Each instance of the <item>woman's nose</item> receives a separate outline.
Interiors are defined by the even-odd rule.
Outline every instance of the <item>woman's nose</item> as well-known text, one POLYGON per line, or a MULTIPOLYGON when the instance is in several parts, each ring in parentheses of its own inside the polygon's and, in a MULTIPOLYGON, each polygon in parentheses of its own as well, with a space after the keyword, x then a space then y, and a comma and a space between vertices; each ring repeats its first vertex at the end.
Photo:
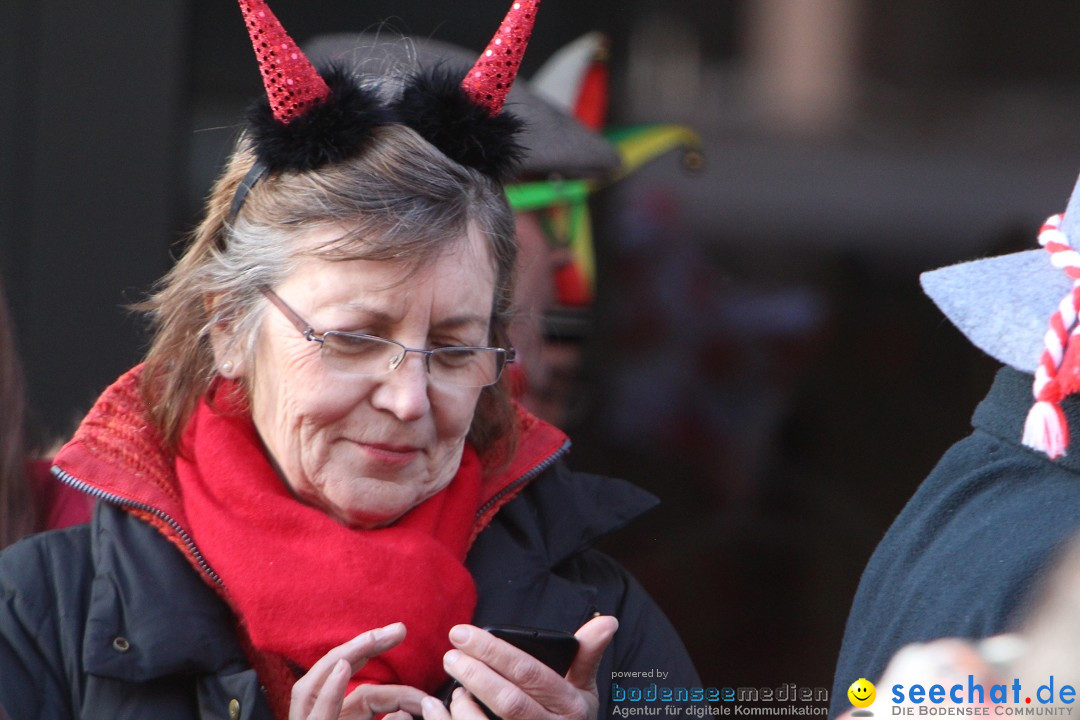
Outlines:
POLYGON ((404 422, 418 420, 430 411, 430 400, 428 396, 429 380, 426 363, 426 358, 422 353, 405 353, 398 364, 392 370, 379 376, 377 386, 372 395, 372 403, 376 408, 388 411, 404 422))

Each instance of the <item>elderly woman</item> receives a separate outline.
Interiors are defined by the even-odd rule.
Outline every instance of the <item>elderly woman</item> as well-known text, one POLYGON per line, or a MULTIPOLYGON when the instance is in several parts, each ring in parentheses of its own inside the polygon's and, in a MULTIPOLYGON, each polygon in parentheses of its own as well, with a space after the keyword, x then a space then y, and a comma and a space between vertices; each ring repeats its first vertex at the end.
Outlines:
POLYGON ((484 57, 498 60, 453 77, 444 71, 368 88, 340 72, 316 73, 262 2, 240 1, 267 85, 269 102, 258 110, 208 201, 207 213, 189 248, 148 304, 156 331, 147 359, 107 389, 55 461, 54 475, 98 500, 92 524, 32 538, 0 555, 0 705, 14 718, 336 718, 402 712, 434 720, 484 718, 482 704, 502 718, 604 718, 632 677, 650 674, 673 686, 697 687, 697 675, 673 629, 630 576, 588 545, 654 504, 653 499, 617 481, 573 474, 561 463, 567 437, 508 402, 502 374, 515 355, 503 338, 515 252, 513 219, 501 189, 518 125, 500 108, 536 10, 534 2, 517 2, 484 57), (493 623, 575 631, 578 648, 565 675, 479 628, 493 623), (446 707, 434 697, 453 680, 461 684, 446 707))

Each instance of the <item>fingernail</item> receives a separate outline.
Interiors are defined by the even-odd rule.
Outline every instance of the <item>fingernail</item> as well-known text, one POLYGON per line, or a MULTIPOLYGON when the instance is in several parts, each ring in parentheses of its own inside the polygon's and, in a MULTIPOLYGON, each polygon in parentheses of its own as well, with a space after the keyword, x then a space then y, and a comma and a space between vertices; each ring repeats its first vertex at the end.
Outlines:
POLYGON ((452 628, 448 636, 453 644, 460 645, 468 642, 471 636, 471 630, 467 626, 461 625, 457 625, 452 628))
POLYGON ((422 698, 421 705, 422 711, 425 717, 432 715, 441 707, 441 702, 430 696, 422 698))
POLYGON ((461 653, 456 650, 449 650, 444 656, 444 667, 447 668, 451 667, 459 661, 461 657, 461 653))
POLYGON ((344 659, 340 659, 335 665, 333 671, 334 675, 344 675, 349 670, 350 666, 348 662, 344 659))
POLYGON ((373 639, 377 641, 394 634, 398 631, 402 623, 398 622, 373 630, 372 634, 373 639))

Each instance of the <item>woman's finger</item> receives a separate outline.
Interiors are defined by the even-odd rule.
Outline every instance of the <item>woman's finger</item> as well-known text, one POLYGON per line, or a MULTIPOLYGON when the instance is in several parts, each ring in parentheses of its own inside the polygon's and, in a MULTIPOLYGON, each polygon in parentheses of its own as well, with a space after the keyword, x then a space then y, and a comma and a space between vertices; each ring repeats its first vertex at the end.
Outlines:
POLYGON ((345 698, 340 717, 351 719, 365 719, 381 714, 404 711, 411 716, 418 716, 422 714, 422 704, 427 694, 412 686, 364 684, 359 686, 345 698))
POLYGON ((567 680, 577 688, 591 692, 596 692, 596 676, 603 655, 618 629, 618 620, 612 616, 599 616, 592 619, 580 628, 575 634, 579 642, 579 650, 567 675, 567 680))
POLYGON ((433 697, 426 697, 422 704, 423 720, 451 720, 451 710, 453 714, 453 720, 487 720, 487 717, 479 706, 468 692, 459 687, 454 690, 449 709, 445 706, 443 702, 433 697))
POLYGON ((353 674, 363 666, 367 660, 392 648, 404 640, 406 632, 404 624, 399 622, 364 632, 343 644, 332 649, 316 662, 300 682, 310 679, 314 685, 321 685, 339 659, 344 659, 351 665, 353 674))
MULTIPOLYGON (((389 625, 364 632, 347 642, 332 649, 316 662, 308 672, 293 685, 290 710, 290 718, 294 710, 300 713, 297 717, 306 717, 314 706, 332 672, 340 661, 347 663, 346 684, 349 678, 366 663, 368 659, 382 653, 399 644, 405 638, 406 630, 403 623, 394 623, 389 625)), ((344 689, 340 694, 344 697, 344 689)))
POLYGON ((558 674, 536 658, 485 631, 470 625, 459 625, 452 629, 450 637, 456 648, 444 655, 444 669, 457 680, 478 700, 500 717, 519 718, 541 717, 549 713, 559 715, 572 714, 581 704, 579 693, 558 674))
POLYGON ((342 659, 334 665, 325 682, 311 702, 307 702, 307 698, 297 698, 294 690, 293 700, 290 706, 290 720, 337 720, 340 714, 348 681, 351 675, 349 663, 342 659), (310 711, 306 708, 310 704, 310 711))
POLYGON ((453 692, 450 708, 454 720, 488 720, 487 717, 471 694, 462 688, 458 688, 453 692))
POLYGON ((422 714, 423 720, 450 720, 450 711, 436 698, 429 696, 422 701, 422 714))
POLYGON ((485 631, 470 625, 454 626, 449 636, 455 648, 444 656, 444 668, 464 686, 475 698, 501 717, 528 718, 552 715, 564 717, 586 717, 594 715, 597 703, 596 674, 602 657, 618 627, 618 621, 612 616, 600 616, 583 625, 575 635, 580 646, 566 678, 562 677, 534 657, 485 631))
MULTIPOLYGON (((444 668, 449 675, 459 681, 462 686, 501 717, 515 718, 537 716, 542 709, 532 697, 493 668, 490 663, 505 664, 505 660, 500 660, 497 650, 490 650, 485 639, 476 639, 465 642, 465 647, 482 654, 485 659, 480 659, 464 650, 451 650, 444 655, 444 668)), ((548 673, 558 682, 564 682, 548 668, 548 673)), ((477 632, 483 632, 476 628, 472 629, 477 632)), ((532 662, 540 663, 533 658, 532 662)))

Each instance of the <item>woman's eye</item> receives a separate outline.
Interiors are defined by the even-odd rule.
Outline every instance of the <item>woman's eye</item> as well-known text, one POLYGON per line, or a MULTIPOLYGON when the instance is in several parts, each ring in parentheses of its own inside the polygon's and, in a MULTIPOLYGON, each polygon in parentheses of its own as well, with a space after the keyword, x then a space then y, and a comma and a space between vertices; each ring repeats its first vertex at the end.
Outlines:
POLYGON ((433 359, 445 367, 459 367, 467 365, 475 360, 479 352, 477 349, 468 347, 442 347, 433 355, 433 359))
POLYGON ((323 337, 326 348, 337 353, 353 356, 384 353, 387 347, 385 342, 369 337, 344 333, 328 333, 323 337))
POLYGON ((483 338, 455 337, 444 336, 442 337, 428 337, 428 348, 433 350, 438 349, 472 348, 484 346, 483 338))

